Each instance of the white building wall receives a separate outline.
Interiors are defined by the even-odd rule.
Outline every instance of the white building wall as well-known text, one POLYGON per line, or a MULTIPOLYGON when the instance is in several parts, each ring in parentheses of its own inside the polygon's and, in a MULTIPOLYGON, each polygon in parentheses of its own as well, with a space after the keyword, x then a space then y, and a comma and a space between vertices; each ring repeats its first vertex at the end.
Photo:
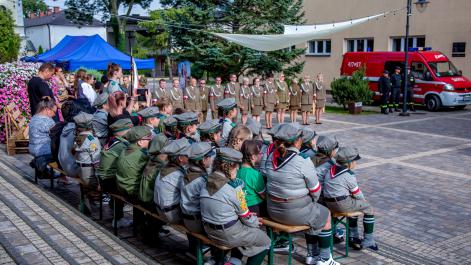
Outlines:
POLYGON ((50 25, 51 33, 51 43, 52 47, 53 47, 63 39, 66 35, 75 36, 89 36, 97 34, 106 41, 107 39, 106 28, 104 27, 76 27, 66 26, 54 25, 50 25))
POLYGON ((49 33, 48 26, 46 25, 40 25, 42 26, 29 27, 25 28, 26 37, 32 42, 36 50, 38 50, 39 46, 43 46, 42 47, 44 51, 49 50, 51 49, 50 44, 49 37, 49 33))

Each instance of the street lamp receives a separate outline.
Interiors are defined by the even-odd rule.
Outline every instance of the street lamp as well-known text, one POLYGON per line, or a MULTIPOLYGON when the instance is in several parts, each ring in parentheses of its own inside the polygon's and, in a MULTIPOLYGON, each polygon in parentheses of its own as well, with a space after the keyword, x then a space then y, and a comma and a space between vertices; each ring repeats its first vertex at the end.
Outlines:
MULTIPOLYGON (((398 115, 403 116, 409 116, 409 113, 407 111, 407 98, 408 76, 410 67, 409 66, 408 62, 409 42, 409 23, 410 17, 412 14, 412 0, 407 0, 407 6, 406 25, 405 48, 405 57, 404 64, 405 68, 404 75, 404 81, 403 104, 403 109, 401 113, 398 115)), ((415 4, 419 12, 424 12, 427 6, 430 2, 431 1, 425 0, 418 0, 413 4, 415 4)))

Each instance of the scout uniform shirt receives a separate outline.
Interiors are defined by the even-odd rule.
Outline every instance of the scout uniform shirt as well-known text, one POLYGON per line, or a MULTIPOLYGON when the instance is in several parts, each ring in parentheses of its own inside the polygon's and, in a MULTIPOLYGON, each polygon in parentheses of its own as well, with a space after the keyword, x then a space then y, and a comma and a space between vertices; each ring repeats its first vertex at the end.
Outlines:
POLYGON ((265 84, 265 88, 263 91, 263 106, 266 112, 267 111, 271 111, 275 110, 276 98, 276 90, 275 83, 269 82, 267 81, 265 84))
POLYGON ((299 109, 301 105, 301 95, 300 86, 301 85, 292 83, 290 87, 289 88, 289 98, 290 108, 295 109, 299 109))
POLYGON ((113 137, 107 145, 105 145, 101 152, 101 156, 100 163, 96 171, 97 176, 101 178, 101 180, 115 180, 116 176, 117 166, 116 166, 118 158, 121 153, 129 144, 124 138, 120 137, 113 137))
POLYGON ((255 108, 259 109, 259 113, 260 112, 263 106, 263 96, 264 90, 262 86, 255 86, 255 85, 251 87, 252 96, 252 100, 251 103, 253 108, 255 108))
POLYGON ((183 179, 180 183, 181 199, 181 209, 183 214, 190 215, 200 215, 200 196, 202 189, 206 186, 207 178, 207 173, 200 168, 193 166, 189 166, 188 173, 183 179))
POLYGON ((173 107, 174 110, 178 108, 184 108, 183 99, 183 94, 182 90, 178 87, 172 87, 169 91, 170 99, 172 103, 173 107))
POLYGON ((226 84, 226 88, 224 90, 224 98, 234 98, 236 99, 236 103, 238 103, 239 96, 238 98, 240 88, 240 84, 236 82, 230 82, 226 84))
POLYGON ((330 168, 330 170, 325 177, 324 184, 324 189, 323 194, 325 198, 336 198, 345 196, 349 197, 351 196, 356 199, 363 200, 365 199, 364 196, 359 188, 356 177, 353 171, 352 171, 347 168, 337 165, 335 165, 330 168))
POLYGON ((169 164, 166 168, 162 169, 160 173, 157 177, 155 182, 154 193, 154 201, 158 208, 165 212, 171 211, 180 207, 180 197, 181 199, 180 191, 181 183, 186 174, 186 170, 180 166, 169 164))
POLYGON ((251 102, 251 90, 249 86, 241 86, 239 90, 240 92, 240 94, 238 98, 238 102, 237 104, 241 110, 243 110, 244 113, 242 114, 247 114, 247 112, 250 112, 251 102))
POLYGON ((304 105, 309 105, 312 109, 314 91, 313 88, 312 83, 310 82, 304 82, 300 84, 301 92, 301 104, 304 105))
POLYGON ((276 97, 278 104, 282 107, 286 107, 289 101, 289 94, 288 87, 285 81, 281 81, 277 80, 276 82, 275 80, 276 88, 276 97))
POLYGON ((152 98, 156 100, 156 101, 164 99, 169 99, 170 97, 170 95, 168 89, 166 87, 162 88, 159 85, 158 89, 157 87, 153 93, 153 97, 152 98))
POLYGON ((80 133, 77 137, 75 147, 75 158, 78 165, 80 169, 79 172, 80 177, 85 184, 94 186, 98 185, 95 175, 95 166, 97 166, 100 160, 101 145, 97 138, 94 137, 91 131, 86 131, 80 133))
POLYGON ((127 195, 136 196, 138 195, 139 188, 143 171, 146 165, 149 158, 147 153, 147 149, 143 149, 136 144, 130 144, 127 148, 122 151, 118 159, 117 164, 117 168, 116 177, 118 189, 119 190, 127 195))
POLYGON ((196 112, 200 112, 201 110, 201 102, 199 89, 197 87, 189 86, 185 88, 184 99, 185 110, 187 111, 196 112))
POLYGON ((322 154, 316 154, 316 155, 313 159, 313 160, 317 160, 318 165, 316 167, 318 179, 321 184, 321 187, 324 188, 324 181, 326 177, 330 172, 331 167, 335 164, 334 160, 322 154))
POLYGON ((101 145, 101 146, 105 146, 108 136, 108 130, 109 132, 108 126, 108 122, 107 120, 108 114, 105 110, 101 109, 99 109, 94 113, 92 123, 93 130, 101 145))
MULTIPOLYGON (((213 85, 209 90, 209 95, 210 99, 211 110, 216 113, 218 109, 217 104, 224 99, 224 87, 223 89, 222 85, 213 85)), ((215 116, 212 117, 216 118, 217 117, 217 113, 215 116)))
POLYGON ((232 122, 229 118, 226 118, 222 120, 223 125, 221 137, 221 141, 225 144, 228 138, 231 131, 236 125, 236 124, 232 122))

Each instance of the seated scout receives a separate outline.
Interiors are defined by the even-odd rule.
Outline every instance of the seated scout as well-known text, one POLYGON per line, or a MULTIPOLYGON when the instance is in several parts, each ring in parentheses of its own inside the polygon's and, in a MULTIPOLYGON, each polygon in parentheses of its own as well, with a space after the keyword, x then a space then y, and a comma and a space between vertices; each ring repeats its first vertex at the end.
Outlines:
POLYGON ((174 117, 175 116, 170 116, 164 119, 163 121, 164 129, 163 134, 170 140, 174 140, 179 138, 179 134, 180 134, 177 127, 178 122, 177 121, 174 117))
POLYGON ((220 142, 222 138, 221 139, 222 124, 218 121, 220 120, 212 119, 214 120, 209 119, 211 120, 206 120, 206 121, 199 125, 198 129, 200 136, 200 140, 203 142, 209 142, 212 146, 213 148, 220 147, 220 142))
POLYGON ((375 220, 373 213, 373 209, 369 203, 365 198, 358 185, 355 173, 352 171, 356 166, 356 161, 361 158, 356 148, 350 147, 340 147, 336 156, 336 164, 331 167, 329 177, 325 177, 324 188, 324 200, 327 206, 334 212, 349 212, 360 211, 364 213, 363 221, 364 233, 364 240, 359 240, 358 223, 358 218, 349 218, 350 232, 350 244, 354 249, 369 248, 373 250, 378 250, 378 247, 374 239, 373 232, 375 220))
POLYGON ((168 141, 166 145, 162 148, 161 153, 168 155, 168 163, 166 167, 161 170, 155 181, 154 194, 154 200, 159 216, 169 223, 174 224, 181 221, 180 196, 181 190, 180 192, 181 183, 186 175, 187 173, 186 167, 188 163, 188 156, 190 148, 190 144, 186 138, 168 141))
POLYGON ((236 178, 237 172, 239 165, 242 161, 242 154, 235 150, 225 147, 217 149, 214 173, 209 174, 207 183, 201 193, 200 205, 204 228, 210 239, 219 244, 237 249, 233 250, 232 257, 241 258, 241 254, 249 257, 246 264, 253 265, 258 265, 262 263, 270 245, 270 240, 266 234, 259 227, 260 223, 258 218, 249 212, 243 190, 243 181, 236 178))
POLYGON ((195 142, 199 142, 200 141, 197 129, 199 123, 198 116, 196 113, 192 112, 186 112, 179 115, 174 115, 177 120, 177 127, 180 133, 180 138, 184 137, 184 138, 188 139, 189 143, 191 144, 195 142))
POLYGON ((253 139, 252 138, 252 133, 249 128, 248 129, 245 125, 239 124, 233 128, 229 134, 229 137, 227 138, 226 145, 227 147, 232 148, 238 151, 240 151, 242 145, 244 141, 253 139))
POLYGON ((236 102, 234 98, 226 98, 217 104, 219 117, 221 118, 220 123, 224 124, 223 125, 222 132, 222 144, 225 145, 228 138, 230 132, 236 125, 232 120, 237 117, 237 106, 236 102))
POLYGON ((106 144, 108 137, 108 124, 107 120, 109 108, 108 105, 108 93, 103 93, 98 95, 93 104, 94 107, 98 109, 96 111, 93 115, 93 122, 92 120, 93 130, 100 141, 102 148, 106 144))
POLYGON ((147 152, 148 147, 152 137, 151 129, 146 126, 136 126, 128 130, 130 131, 126 134, 126 138, 130 143, 130 145, 122 151, 118 159, 116 177, 118 190, 131 199, 137 199, 142 175, 142 173, 146 165, 149 158, 147 152))
POLYGON ((167 164, 167 154, 161 154, 161 151, 168 141, 167 137, 159 132, 153 139, 150 144, 148 151, 149 159, 144 169, 142 176, 141 183, 140 181, 139 200, 147 204, 153 203, 155 180, 160 173, 160 172, 167 164))
POLYGON ((143 118, 142 124, 143 126, 147 126, 151 129, 152 133, 152 137, 155 137, 156 134, 159 133, 158 129, 160 122, 160 118, 159 111, 158 107, 148 107, 144 109, 143 109, 137 113, 137 114, 143 118))
POLYGON ((316 132, 310 128, 308 127, 304 127, 303 130, 303 136, 302 134, 303 143, 299 153, 303 154, 306 158, 311 158, 315 156, 316 152, 315 147, 316 149, 316 132))
POLYGON ((335 158, 337 147, 338 149, 338 143, 336 139, 332 137, 328 136, 320 136, 317 142, 317 154, 311 159, 316 167, 318 178, 322 187, 323 185, 325 176, 327 175, 330 169, 335 163, 334 156, 335 158))

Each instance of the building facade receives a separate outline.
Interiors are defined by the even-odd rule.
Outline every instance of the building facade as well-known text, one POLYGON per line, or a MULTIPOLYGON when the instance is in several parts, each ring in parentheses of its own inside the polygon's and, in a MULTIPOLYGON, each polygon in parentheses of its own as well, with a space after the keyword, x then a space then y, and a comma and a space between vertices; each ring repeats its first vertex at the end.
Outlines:
MULTIPOLYGON (((381 0, 309 0, 304 2, 305 17, 308 24, 323 24, 336 21, 336 22, 369 16, 393 10, 399 10, 391 15, 336 33, 326 38, 313 40, 299 46, 306 48, 306 53, 301 60, 305 60, 304 74, 316 75, 322 71, 327 85, 335 78, 339 77, 343 54, 350 51, 403 51, 405 46, 406 0, 399 1, 381 0)), ((413 4, 413 14, 410 19, 410 38, 409 42, 411 47, 430 47, 445 54, 465 76, 471 77, 471 63, 469 50, 471 43, 471 17, 469 13, 471 6, 471 0, 455 0, 451 1, 435 0, 429 0, 430 2, 425 10, 419 10, 413 4)))

